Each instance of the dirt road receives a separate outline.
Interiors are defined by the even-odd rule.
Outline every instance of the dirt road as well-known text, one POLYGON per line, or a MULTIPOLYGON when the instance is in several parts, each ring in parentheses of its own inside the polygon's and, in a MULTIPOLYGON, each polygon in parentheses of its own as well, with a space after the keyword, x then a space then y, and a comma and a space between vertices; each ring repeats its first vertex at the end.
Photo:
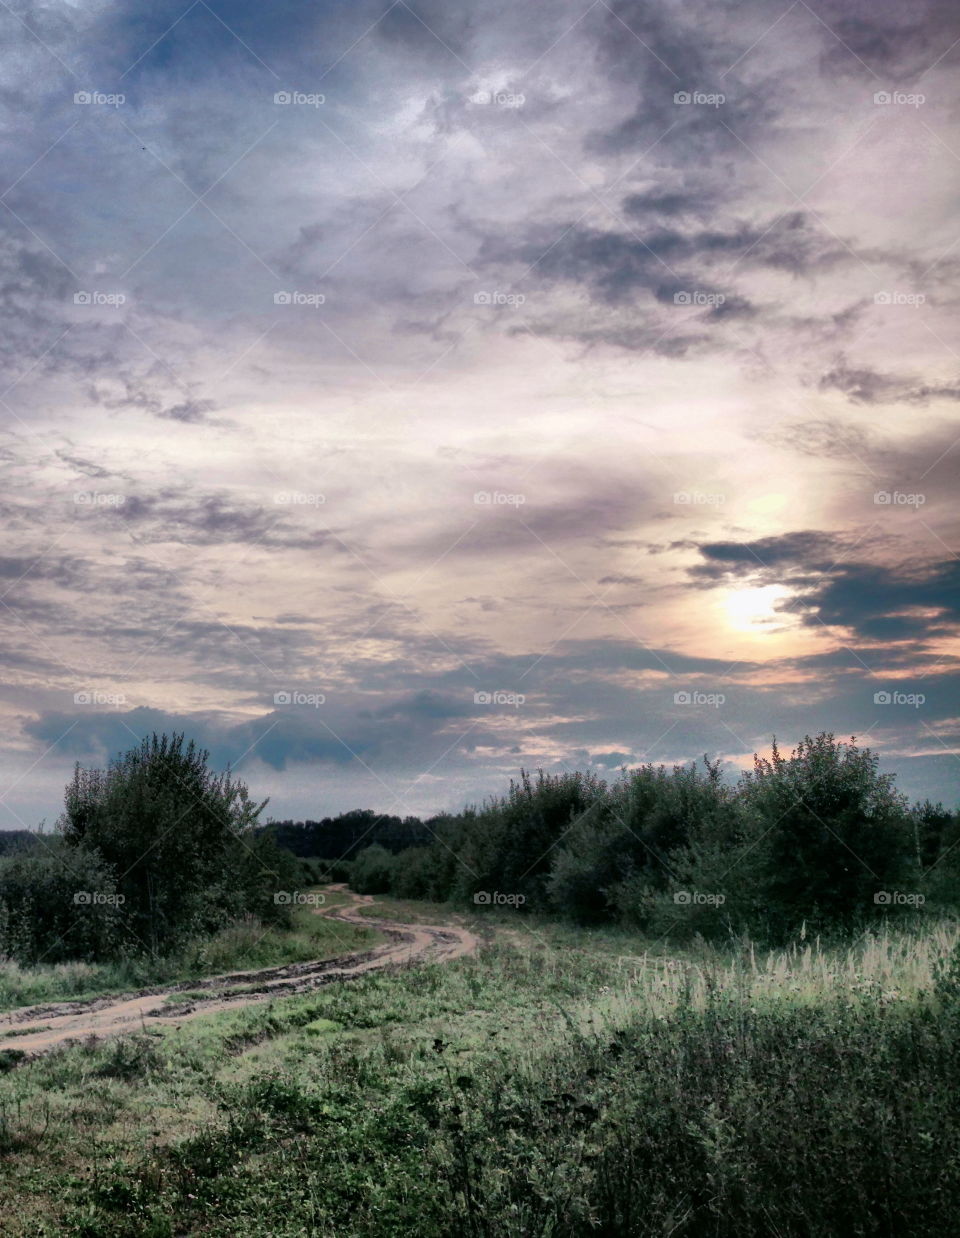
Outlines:
POLYGON ((284 965, 248 972, 235 972, 174 985, 90 1000, 24 1007, 0 1014, 0 1049, 19 1049, 32 1056, 65 1042, 113 1036, 161 1026, 177 1026, 198 1017, 309 990, 334 981, 346 981, 370 972, 414 963, 447 961, 474 952, 480 941, 473 933, 457 926, 406 925, 361 914, 360 908, 374 903, 373 896, 353 894, 341 885, 329 888, 347 894, 353 902, 346 906, 319 908, 317 913, 333 919, 380 929, 388 941, 368 951, 349 954, 333 959, 284 965), (171 1003, 167 999, 181 991, 191 996, 182 1003, 171 1003), (2 1035, 15 1028, 17 1036, 2 1035), (198 996, 209 990, 210 998, 198 996), (243 992, 229 992, 242 986, 243 992))

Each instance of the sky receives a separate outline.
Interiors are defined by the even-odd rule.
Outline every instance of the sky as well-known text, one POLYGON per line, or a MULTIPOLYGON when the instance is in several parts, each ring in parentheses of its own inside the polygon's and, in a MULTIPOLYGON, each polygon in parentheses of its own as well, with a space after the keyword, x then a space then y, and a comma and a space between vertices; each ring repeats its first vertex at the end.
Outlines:
POLYGON ((945 0, 749 2, 355 0, 348 2, 10 0, 0 5, 0 464, 2 468, 0 829, 53 825, 73 763, 100 765, 153 730, 183 730, 237 770, 274 817, 317 817, 362 806, 400 815, 450 810, 502 791, 522 767, 616 774, 622 766, 721 757, 732 777, 759 753, 825 729, 873 748, 909 796, 958 803, 960 680, 958 224, 960 9, 945 0))

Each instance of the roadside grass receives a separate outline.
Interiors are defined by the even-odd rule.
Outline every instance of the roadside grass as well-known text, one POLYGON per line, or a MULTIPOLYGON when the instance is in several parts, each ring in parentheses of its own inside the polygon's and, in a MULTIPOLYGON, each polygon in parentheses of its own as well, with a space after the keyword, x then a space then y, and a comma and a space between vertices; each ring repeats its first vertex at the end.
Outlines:
MULTIPOLYGON (((330 920, 307 905, 293 908, 293 925, 288 931, 266 926, 251 917, 226 927, 212 937, 201 939, 168 956, 141 955, 101 964, 75 962, 25 968, 12 961, 0 961, 0 1012, 23 1006, 86 999, 174 983, 184 983, 224 973, 251 970, 291 963, 325 959, 370 948, 383 939, 376 929, 330 920)), ((324 892, 324 909, 351 901, 340 891, 324 892)))
POLYGON ((432 925, 441 925, 445 923, 472 924, 474 918, 461 913, 450 904, 436 903, 423 900, 411 900, 396 898, 389 895, 375 895, 375 903, 358 906, 358 910, 362 916, 378 919, 396 920, 403 923, 418 923, 432 925))
POLYGON ((660 944, 609 930, 574 934, 559 925, 526 928, 519 920, 473 958, 381 973, 123 1040, 63 1048, 0 1075, 0 1232, 14 1236, 92 1235, 341 1236, 417 1235, 427 1238, 611 1235, 710 1236, 943 1234, 960 1205, 960 1116, 951 1097, 960 1086, 960 984, 942 979, 959 935, 955 924, 941 924, 924 933, 878 933, 835 951, 802 941, 781 952, 695 950, 670 957, 660 944))

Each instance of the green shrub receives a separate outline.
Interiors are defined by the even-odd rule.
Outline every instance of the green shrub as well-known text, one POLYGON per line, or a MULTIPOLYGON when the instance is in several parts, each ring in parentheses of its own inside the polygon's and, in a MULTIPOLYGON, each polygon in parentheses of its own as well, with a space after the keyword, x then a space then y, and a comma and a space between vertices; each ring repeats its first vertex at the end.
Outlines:
POLYGON ((131 937, 125 928, 123 907, 117 900, 117 885, 114 871, 97 853, 83 848, 71 848, 54 838, 41 850, 0 856, 0 954, 22 963, 57 963, 67 959, 89 960, 109 958, 131 947, 131 937))
POLYGON ((396 859, 394 855, 381 846, 375 845, 359 852, 353 864, 351 879, 352 888, 360 893, 367 894, 385 893, 391 891, 396 859))

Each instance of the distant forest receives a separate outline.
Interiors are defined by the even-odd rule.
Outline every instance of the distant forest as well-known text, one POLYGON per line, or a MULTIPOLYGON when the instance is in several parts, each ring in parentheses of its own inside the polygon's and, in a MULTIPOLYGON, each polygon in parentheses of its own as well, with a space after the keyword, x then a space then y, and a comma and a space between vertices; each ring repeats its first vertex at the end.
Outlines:
POLYGON ((0 855, 8 855, 33 849, 36 839, 35 832, 27 830, 13 830, 9 831, 0 831, 0 855))
POLYGON ((353 860, 360 850, 376 844, 393 853, 432 842, 436 834, 422 820, 414 816, 400 817, 381 814, 370 810, 353 810, 334 817, 325 817, 318 821, 308 820, 300 822, 285 820, 268 824, 264 829, 270 832, 279 846, 299 857, 329 860, 353 860))
POLYGON ((670 767, 649 764, 625 770, 609 785, 591 772, 522 773, 503 795, 459 812, 420 820, 356 812, 314 823, 275 825, 275 844, 321 862, 310 869, 317 880, 347 880, 356 892, 557 915, 579 923, 617 922, 662 936, 720 938, 746 934, 757 941, 782 942, 796 934, 858 930, 893 914, 960 913, 960 812, 928 801, 911 805, 895 788, 894 774, 880 772, 877 754, 823 732, 804 738, 789 756, 773 742, 770 758, 760 758, 733 784, 722 776, 719 761, 670 767))

